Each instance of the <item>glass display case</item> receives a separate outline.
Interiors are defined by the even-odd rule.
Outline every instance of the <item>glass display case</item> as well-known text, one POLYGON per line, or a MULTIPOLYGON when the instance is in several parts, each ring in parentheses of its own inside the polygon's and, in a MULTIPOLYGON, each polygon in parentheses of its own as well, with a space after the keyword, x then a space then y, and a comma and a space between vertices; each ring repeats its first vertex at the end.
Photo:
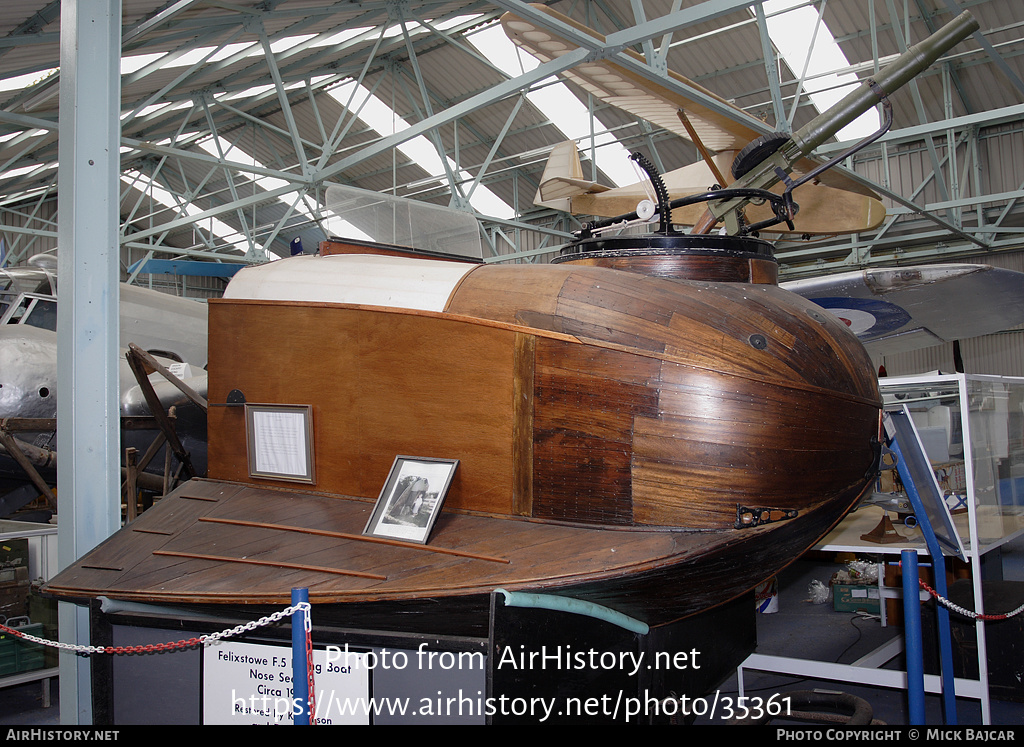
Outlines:
MULTIPOLYGON (((935 478, 935 499, 944 502, 950 531, 955 534, 955 553, 967 563, 973 588, 974 612, 984 615, 982 581, 1003 578, 999 548, 1024 533, 1024 378, 938 373, 908 377, 882 378, 879 383, 886 411, 907 412, 935 478)), ((896 561, 905 548, 927 556, 926 542, 899 481, 898 471, 883 463, 875 493, 867 498, 816 546, 816 550, 874 556, 879 565, 879 599, 899 598, 900 589, 885 587, 883 565, 896 561), (885 516, 891 521, 887 537, 879 534, 885 516)), ((903 650, 902 634, 853 666, 755 654, 751 655, 738 670, 741 696, 744 670, 766 671, 895 688, 907 688, 905 672, 881 668, 903 650)), ((979 679, 955 678, 955 695, 979 700, 983 724, 991 723, 988 655, 984 620, 979 616, 974 623, 979 679)), ((937 675, 925 675, 926 691, 940 693, 943 687, 937 675)), ((885 625, 885 604, 881 604, 881 623, 885 625)))
POLYGON ((955 374, 881 379, 880 386, 886 408, 905 407, 918 431, 922 445, 931 464, 968 556, 975 560, 1024 532, 1024 379, 1008 377, 955 374))

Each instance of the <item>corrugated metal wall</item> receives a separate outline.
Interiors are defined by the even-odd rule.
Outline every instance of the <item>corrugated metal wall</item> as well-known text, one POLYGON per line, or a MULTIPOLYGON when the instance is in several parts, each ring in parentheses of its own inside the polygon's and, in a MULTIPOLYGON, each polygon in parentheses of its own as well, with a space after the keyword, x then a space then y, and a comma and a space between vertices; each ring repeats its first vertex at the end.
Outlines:
MULTIPOLYGON (((39 205, 25 204, 16 209, 3 209, 0 213, 0 234, 4 241, 4 249, 7 255, 21 257, 13 264, 24 265, 30 256, 46 253, 55 254, 57 239, 44 233, 25 233, 21 229, 56 233, 56 200, 50 199, 39 205)), ((225 283, 218 278, 194 277, 183 278, 164 275, 140 275, 137 279, 137 284, 175 295, 204 299, 221 297, 225 283)), ((123 248, 121 254, 122 271, 121 275, 122 281, 127 279, 125 268, 145 256, 146 251, 123 248)), ((157 258, 169 258, 170 254, 156 253, 157 258)))
POLYGON ((52 198, 39 204, 25 202, 13 208, 3 208, 0 212, 0 235, 3 239, 6 257, 24 253, 29 256, 54 250, 57 246, 56 199, 52 198), (53 232, 53 236, 37 233, 23 233, 27 230, 53 232))

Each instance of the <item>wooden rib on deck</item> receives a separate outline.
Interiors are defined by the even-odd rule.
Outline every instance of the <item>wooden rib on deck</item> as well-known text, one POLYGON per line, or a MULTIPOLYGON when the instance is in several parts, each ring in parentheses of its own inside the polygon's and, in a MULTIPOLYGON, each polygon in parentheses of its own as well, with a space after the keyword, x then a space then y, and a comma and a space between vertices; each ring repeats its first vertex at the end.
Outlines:
POLYGON ((333 532, 319 529, 261 522, 234 520, 209 517, 200 517, 199 521, 204 521, 239 526, 248 526, 280 531, 290 531, 305 534, 331 537, 359 542, 367 542, 408 548, 428 553, 437 553, 501 563, 509 563, 508 559, 444 548, 378 537, 341 532, 333 532))
POLYGON ((334 574, 378 580, 386 580, 387 577, 379 574, 365 573, 336 568, 280 561, 258 560, 250 558, 242 558, 229 556, 157 550, 152 553, 158 556, 165 556, 201 560, 207 560, 224 563, 236 563, 263 566, 273 568, 297 570, 318 573, 334 574))

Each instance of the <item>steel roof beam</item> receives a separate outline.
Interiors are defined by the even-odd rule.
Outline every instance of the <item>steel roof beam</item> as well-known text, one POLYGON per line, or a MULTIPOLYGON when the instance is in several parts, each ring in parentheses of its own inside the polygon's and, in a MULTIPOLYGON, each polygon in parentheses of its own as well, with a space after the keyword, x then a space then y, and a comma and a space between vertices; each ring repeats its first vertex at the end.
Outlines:
POLYGON ((762 0, 710 0, 606 35, 604 45, 594 38, 519 0, 494 0, 495 4, 561 36, 591 53, 590 59, 612 58, 614 62, 647 79, 697 101, 713 111, 749 127, 755 131, 767 134, 772 131, 764 122, 749 115, 739 113, 733 107, 723 105, 721 101, 679 83, 667 76, 661 74, 651 66, 621 52, 654 36, 678 31, 697 23, 712 20, 731 13, 761 4, 762 0))
MULTIPOLYGON (((748 7, 751 3, 747 0, 709 0, 701 4, 632 28, 613 33, 607 37, 603 46, 594 38, 584 35, 517 0, 497 0, 497 4, 541 24, 557 23, 557 31, 580 43, 580 47, 539 66, 532 71, 504 82, 468 98, 460 104, 420 121, 401 133, 387 137, 336 163, 326 167, 315 175, 316 180, 330 179, 356 164, 436 127, 454 120, 468 112, 501 100, 518 91, 528 89, 531 85, 589 59, 617 55, 617 63, 628 58, 619 54, 622 50, 656 33, 664 33, 684 28, 697 22, 748 7)), ((749 117, 752 128, 768 131, 764 123, 749 117)), ((651 74, 649 68, 641 65, 646 76, 651 74)), ((720 102, 715 101, 714 108, 722 108, 720 102)), ((662 83, 666 79, 655 76, 662 83)), ((738 116, 730 110, 730 116, 738 116)))

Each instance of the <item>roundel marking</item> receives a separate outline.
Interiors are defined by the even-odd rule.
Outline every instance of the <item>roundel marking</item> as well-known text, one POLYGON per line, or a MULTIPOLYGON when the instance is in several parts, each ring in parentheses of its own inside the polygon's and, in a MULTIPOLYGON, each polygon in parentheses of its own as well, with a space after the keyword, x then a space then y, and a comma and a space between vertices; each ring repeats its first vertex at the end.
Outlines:
POLYGON ((816 304, 829 311, 850 327, 851 331, 858 336, 875 336, 893 332, 901 328, 911 320, 910 314, 900 307, 892 303, 875 299, 866 299, 835 297, 810 299, 816 304))

